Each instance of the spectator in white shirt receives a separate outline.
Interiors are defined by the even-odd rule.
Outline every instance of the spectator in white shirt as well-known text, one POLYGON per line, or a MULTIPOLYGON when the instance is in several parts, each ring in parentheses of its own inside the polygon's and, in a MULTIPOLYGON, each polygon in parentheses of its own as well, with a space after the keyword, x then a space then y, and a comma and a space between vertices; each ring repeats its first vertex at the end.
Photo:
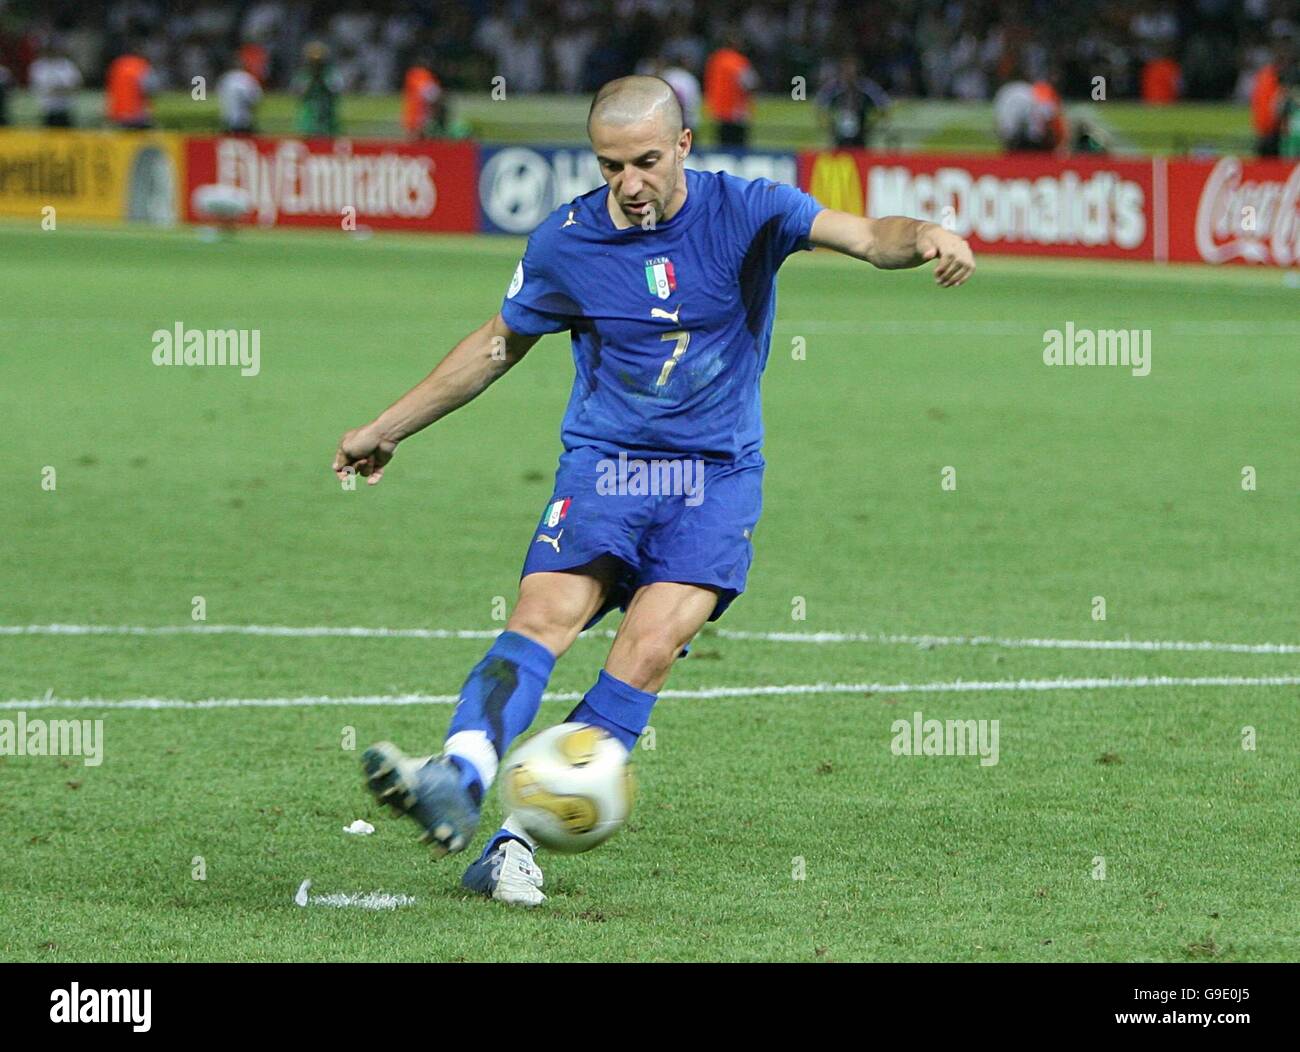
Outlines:
POLYGON ((699 129, 700 106, 702 94, 700 83, 694 75, 679 65, 671 63, 664 51, 637 65, 637 73, 659 77, 669 84, 682 107, 684 126, 693 129, 699 129))
POLYGON ((221 114, 222 129, 224 133, 234 135, 251 135, 256 133, 256 111, 263 95, 261 85, 242 62, 232 68, 222 75, 216 87, 221 114))
POLYGON ((38 58, 33 61, 28 70, 29 87, 35 97, 43 126, 48 127, 72 127, 74 123, 74 105, 75 93, 82 85, 82 74, 60 44, 51 41, 42 47, 38 58))

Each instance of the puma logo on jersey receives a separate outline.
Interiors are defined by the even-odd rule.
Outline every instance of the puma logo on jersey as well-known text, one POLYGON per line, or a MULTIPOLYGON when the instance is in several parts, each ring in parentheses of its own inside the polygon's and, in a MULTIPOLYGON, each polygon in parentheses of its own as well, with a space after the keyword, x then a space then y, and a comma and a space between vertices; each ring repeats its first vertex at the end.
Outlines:
POLYGON ((650 309, 650 315, 652 319, 661 319, 670 321, 675 324, 679 324, 679 320, 678 316, 681 309, 681 304, 671 312, 656 307, 650 309))
POLYGON ((569 209, 568 217, 562 225, 561 230, 571 225, 578 225, 578 222, 574 217, 576 209, 569 209))
POLYGON ((545 542, 553 546, 558 555, 560 552, 560 540, 564 531, 562 528, 553 538, 540 532, 534 543, 545 542))

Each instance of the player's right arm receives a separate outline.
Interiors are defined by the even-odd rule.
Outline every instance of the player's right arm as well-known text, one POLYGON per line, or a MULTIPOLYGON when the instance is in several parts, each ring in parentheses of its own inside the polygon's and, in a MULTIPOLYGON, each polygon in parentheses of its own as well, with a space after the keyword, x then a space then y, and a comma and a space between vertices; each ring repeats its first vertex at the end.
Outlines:
POLYGON ((461 340, 424 379, 370 423, 345 433, 340 441, 333 464, 333 471, 342 479, 351 471, 366 476, 370 485, 378 482, 398 443, 472 400, 521 359, 541 336, 513 333, 499 314, 461 340))
POLYGON ((899 269, 915 267, 932 260, 936 261, 934 274, 936 282, 943 287, 953 287, 963 284, 975 270, 975 262, 970 247, 964 239, 936 223, 899 216, 869 218, 826 208, 817 213, 809 233, 809 242, 819 247, 825 247, 867 262, 880 269, 899 269))

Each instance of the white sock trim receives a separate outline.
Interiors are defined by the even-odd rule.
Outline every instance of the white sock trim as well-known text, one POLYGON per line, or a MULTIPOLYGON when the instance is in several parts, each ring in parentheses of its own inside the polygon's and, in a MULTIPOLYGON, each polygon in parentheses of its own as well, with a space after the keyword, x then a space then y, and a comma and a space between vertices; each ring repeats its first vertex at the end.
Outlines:
POLYGON ((499 762, 494 746, 483 731, 469 730, 458 732, 449 737, 444 744, 443 751, 445 755, 459 757, 472 765, 476 770, 483 785, 484 794, 492 784, 498 769, 499 762))
POLYGON ((536 852, 538 844, 524 829, 512 812, 504 821, 501 828, 505 831, 517 837, 526 843, 532 851, 536 852))

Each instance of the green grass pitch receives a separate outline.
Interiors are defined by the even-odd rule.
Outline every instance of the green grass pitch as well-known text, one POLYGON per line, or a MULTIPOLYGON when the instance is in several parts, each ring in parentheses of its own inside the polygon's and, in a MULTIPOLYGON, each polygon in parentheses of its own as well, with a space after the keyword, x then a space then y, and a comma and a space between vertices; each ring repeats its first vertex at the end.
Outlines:
MULTIPOLYGON (((653 719, 655 747, 635 753, 641 793, 628 828, 587 856, 542 856, 549 902, 530 913, 462 896, 459 858, 436 863, 362 792, 358 752, 376 738, 434 750, 451 715, 448 704, 73 710, 26 708, 27 717, 103 719, 104 763, 26 755, 0 757, 0 958, 8 960, 832 960, 1296 960, 1300 955, 1300 874, 1294 832, 1300 793, 1300 687, 1260 684, 908 692, 906 685, 1084 678, 1296 677, 1300 654, 734 638, 707 630, 673 676, 653 719), (894 756, 892 722, 920 710, 926 718, 999 720, 999 759, 894 756), (416 900, 392 911, 293 904, 304 878, 314 894, 388 892, 416 900), (703 689, 857 683, 859 691, 698 696, 703 689), (378 826, 371 838, 341 832, 359 816, 378 826)), ((749 591, 716 627, 732 631, 1297 644, 1297 292, 1275 271, 986 259, 966 288, 939 291, 926 271, 888 273, 832 256, 804 253, 785 264, 765 393, 768 473, 749 591), (1043 365, 1043 332, 1066 326, 1152 330, 1152 372, 1043 365)), ((0 227, 0 416, 7 422, 0 532, 6 538, 0 625, 189 626, 199 596, 209 625, 495 628, 494 605, 513 602, 519 565, 550 488, 571 368, 566 338, 549 337, 482 399, 402 447, 380 486, 345 492, 327 470, 338 435, 384 407, 498 306, 522 245, 510 240, 249 232, 213 245, 189 233, 8 226, 0 227), (261 330, 261 371, 153 366, 151 332, 175 325, 261 330)), ((0 634, 0 700, 380 698, 453 694, 486 645, 481 639, 13 633, 0 634)), ((609 640, 583 637, 557 667, 553 691, 583 691, 595 677, 609 640)), ((562 719, 569 703, 550 701, 538 725, 562 719)), ((500 819, 494 792, 483 825, 500 819)))

